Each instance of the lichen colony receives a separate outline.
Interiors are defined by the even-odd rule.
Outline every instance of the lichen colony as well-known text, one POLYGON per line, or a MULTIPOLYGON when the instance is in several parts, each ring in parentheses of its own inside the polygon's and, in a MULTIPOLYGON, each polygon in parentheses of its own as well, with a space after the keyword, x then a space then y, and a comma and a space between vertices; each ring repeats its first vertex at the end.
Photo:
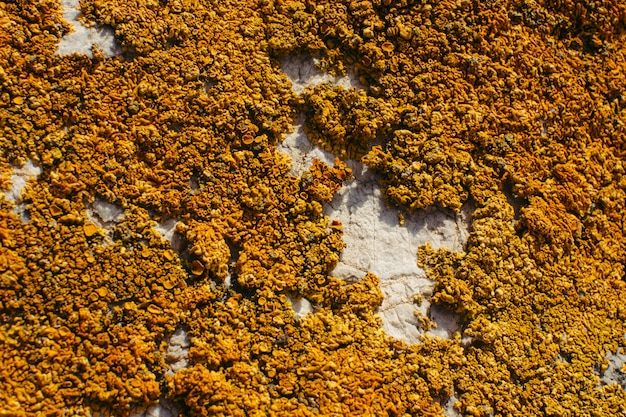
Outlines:
POLYGON ((184 415, 399 415, 440 416, 449 397, 456 396, 455 410, 466 416, 626 416, 626 394, 622 385, 602 383, 608 355, 626 346, 626 172, 626 3, 616 0, 443 0, 300 1, 256 0, 82 0, 84 22, 112 27, 124 53, 118 57, 55 54, 58 42, 70 30, 57 0, 0 1, 0 188, 9 192, 13 170, 31 162, 42 169, 21 194, 28 215, 21 219, 12 200, 0 197, 0 414, 4 416, 50 415, 127 415, 167 398, 184 415), (471 233, 464 253, 420 247, 419 259, 437 285, 431 301, 460 315, 464 331, 447 340, 425 336, 420 343, 407 345, 384 334, 376 310, 383 300, 376 275, 349 284, 330 274, 344 247, 341 225, 324 215, 324 206, 352 175, 344 159, 357 157, 377 172, 388 202, 410 212, 434 205, 458 211, 465 203, 474 207, 471 233), (296 52, 317 57, 322 69, 339 74, 352 69, 366 89, 356 90, 322 84, 296 95, 276 60, 296 52), (301 176, 290 176, 291 159, 275 149, 302 112, 310 140, 338 157, 333 167, 317 161, 301 176), (166 360, 167 340, 178 329, 185 329, 190 339, 189 365, 172 373, 166 360), (123 208, 123 215, 107 231, 88 214, 98 200, 123 208), (182 246, 177 251, 156 232, 157 223, 175 219, 182 246), (309 299, 315 311, 297 319, 290 300, 309 299))

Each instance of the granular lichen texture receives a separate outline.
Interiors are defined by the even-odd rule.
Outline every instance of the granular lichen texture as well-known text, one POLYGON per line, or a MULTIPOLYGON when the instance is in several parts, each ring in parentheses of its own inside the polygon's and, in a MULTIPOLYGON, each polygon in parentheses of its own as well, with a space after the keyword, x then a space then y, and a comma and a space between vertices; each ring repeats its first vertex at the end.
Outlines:
POLYGON ((608 355, 625 346, 626 320, 626 3, 614 0, 453 0, 290 1, 268 0, 81 0, 84 23, 112 26, 124 53, 119 57, 54 54, 61 37, 69 31, 58 0, 0 1, 0 187, 9 191, 12 170, 31 161, 43 170, 21 193, 27 217, 16 215, 13 201, 0 197, 0 415, 128 415, 166 398, 187 416, 302 415, 393 415, 442 416, 449 397, 456 397, 455 410, 465 416, 626 416, 626 393, 621 385, 602 382, 608 355), (344 247, 341 227, 324 216, 324 206, 352 175, 343 159, 357 157, 377 172, 388 202, 410 212, 434 205, 458 211, 465 203, 474 206, 472 228, 464 253, 420 247, 419 259, 437 285, 431 301, 462 316, 463 330, 449 341, 425 336, 420 343, 408 345, 385 336, 376 310, 383 300, 376 275, 349 284, 330 274, 344 247), (323 70, 338 73, 353 70, 364 90, 321 85, 296 96, 277 59, 293 53, 314 55, 323 70), (301 177, 290 176, 291 160, 275 148, 303 112, 310 140, 339 157, 333 167, 318 161, 301 177), (166 362, 167 342, 176 329, 185 329, 190 339, 189 365, 172 374, 166 362), (107 230, 88 216, 94 201, 105 201, 123 209, 124 215, 107 230), (156 232, 157 224, 175 218, 183 245, 178 252, 156 232), (289 301, 303 297, 314 305, 313 313, 297 319, 289 301))

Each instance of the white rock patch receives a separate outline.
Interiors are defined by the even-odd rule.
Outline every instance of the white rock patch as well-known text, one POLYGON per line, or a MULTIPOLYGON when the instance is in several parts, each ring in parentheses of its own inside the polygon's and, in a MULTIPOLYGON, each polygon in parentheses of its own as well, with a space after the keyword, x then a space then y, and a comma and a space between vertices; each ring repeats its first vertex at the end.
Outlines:
POLYGON ((123 208, 96 197, 94 202, 88 206, 87 211, 90 219, 104 227, 112 226, 121 221, 124 217, 124 212, 123 208))
MULTIPOLYGON (((178 328, 169 338, 165 354, 165 361, 170 368, 165 373, 172 375, 182 369, 189 365, 188 356, 191 343, 187 333, 184 329, 178 328)), ((144 409, 136 410, 130 417, 175 417, 179 415, 178 409, 164 397, 161 397, 158 404, 144 409)))
POLYGON ((397 208, 388 206, 378 185, 378 180, 372 171, 357 162, 347 161, 355 176, 355 180, 345 185, 328 206, 326 213, 330 218, 340 220, 343 224, 345 248, 340 261, 332 274, 344 279, 363 278, 369 270, 381 279, 381 289, 385 296, 380 312, 386 332, 393 337, 413 343, 418 342, 423 331, 419 328, 415 312, 432 319, 438 326, 428 334, 449 338, 459 327, 456 316, 441 309, 430 311, 430 304, 427 300, 432 294, 435 283, 426 277, 425 271, 417 266, 417 248, 428 242, 435 248, 446 247, 453 250, 462 251, 468 235, 468 210, 457 215, 448 210, 432 208, 424 209, 411 214, 403 213, 397 208), (417 295, 424 299, 418 307, 413 299, 417 295), (404 227, 400 223, 400 215, 404 215, 404 227))
POLYGON ((289 295, 286 297, 291 304, 295 314, 295 317, 297 320, 304 317, 310 313, 314 310, 311 302, 306 299, 302 297, 299 298, 289 295))
POLYGON ((173 250, 179 252, 182 247, 182 238, 176 231, 176 227, 179 222, 175 219, 171 218, 167 218, 160 222, 156 225, 155 229, 160 235, 163 239, 169 242, 173 250))
POLYGON ((295 176, 300 176, 310 168, 312 161, 316 158, 326 163, 327 165, 332 166, 335 159, 333 154, 311 144, 304 131, 304 115, 300 114, 296 121, 293 133, 288 134, 284 140, 277 145, 278 151, 289 155, 292 159, 292 166, 289 174, 295 176))
MULTIPOLYGON (((428 242, 435 248, 444 247, 462 251, 469 233, 468 229, 470 214, 468 206, 458 215, 451 211, 432 208, 421 210, 411 214, 404 214, 399 210, 386 204, 375 174, 365 166, 355 161, 347 161, 348 166, 353 170, 355 180, 347 182, 325 209, 326 215, 343 223, 344 240, 347 245, 337 266, 331 273, 335 276, 348 280, 361 279, 370 271, 381 279, 381 289, 385 296, 380 312, 385 330, 391 336, 412 343, 418 342, 425 331, 420 328, 415 312, 436 322, 436 328, 428 331, 432 336, 449 337, 461 328, 457 316, 440 308, 431 309, 428 300, 434 290, 434 282, 428 279, 424 271, 417 266, 417 247, 428 242), (416 305, 414 299, 417 294, 425 300, 416 305), (404 215, 404 226, 398 220, 404 215)), ((335 77, 320 72, 314 65, 314 60, 303 55, 295 55, 281 60, 283 70, 293 83, 294 92, 300 93, 306 88, 324 82, 329 82, 347 88, 362 88, 352 73, 345 77, 335 77)), ((336 156, 311 144, 303 130, 304 116, 298 118, 294 131, 276 149, 287 154, 293 159, 291 174, 299 176, 309 168, 315 157, 332 166, 336 156)))
POLYGON ((21 167, 15 167, 13 173, 10 178, 11 184, 11 188, 5 192, 5 200, 13 202, 14 207, 11 211, 19 216, 21 221, 25 223, 28 223, 30 219, 27 211, 22 199, 22 193, 28 181, 36 179, 42 172, 41 168, 33 163, 33 162, 29 160, 21 167))
POLYGON ((280 64, 283 71, 292 82, 292 89, 296 94, 300 94, 305 88, 327 82, 340 86, 346 89, 352 88, 361 89, 365 88, 358 80, 351 68, 345 76, 336 76, 320 71, 316 65, 318 60, 306 54, 294 54, 280 59, 280 64))
POLYGON ((609 385, 616 383, 626 390, 626 349, 619 347, 615 353, 609 352, 606 356, 606 358, 609 362, 609 366, 600 376, 600 386, 605 385, 609 385))
POLYGON ((102 244, 105 246, 113 243, 113 229, 124 217, 124 212, 123 208, 99 198, 97 198, 91 203, 86 203, 86 216, 89 222, 93 223, 106 232, 102 244))
POLYGON ((443 406, 444 411, 444 415, 450 417, 461 417, 462 415, 454 408, 454 404, 459 400, 456 396, 457 395, 452 395, 443 406))
POLYGON ((172 335, 168 343, 165 357, 165 361, 170 367, 169 373, 175 373, 182 369, 187 367, 189 363, 188 360, 189 351, 191 344, 190 340, 186 331, 179 327, 172 335))
MULTIPOLYGON (((375 174, 365 166, 355 161, 347 161, 355 176, 354 180, 346 183, 329 204, 325 208, 325 215, 342 222, 346 247, 332 275, 348 280, 361 279, 370 271, 381 279, 381 289, 385 296, 380 312, 386 332, 393 337, 412 343, 418 342, 424 331, 419 328, 415 312, 431 318, 438 327, 427 332, 433 336, 448 337, 461 328, 457 316, 440 308, 431 310, 427 299, 433 294, 434 282, 426 277, 425 271, 417 266, 417 247, 428 242, 435 248, 446 247, 453 250, 462 251, 469 233, 470 207, 465 207, 458 215, 449 210, 432 208, 420 210, 412 214, 404 214, 398 209, 387 205, 380 189, 375 174), (427 300, 417 305, 413 300, 417 294, 427 300), (404 215, 404 226, 400 226, 400 215, 404 215)), ((277 150, 290 154, 293 160, 292 175, 301 175, 310 165, 314 157, 332 165, 333 155, 314 146, 309 142, 301 127, 297 126, 295 132, 287 137, 277 150)))
POLYGON ((69 55, 75 53, 84 54, 93 58, 92 50, 92 46, 96 46, 108 57, 118 56, 122 52, 120 46, 115 42, 113 29, 104 27, 85 27, 78 19, 80 12, 78 8, 79 4, 79 0, 62 0, 63 14, 64 19, 73 26, 73 31, 63 37, 60 41, 56 54, 59 55, 69 55))
POLYGON ((133 417, 177 417, 179 414, 178 410, 165 398, 160 398, 159 404, 150 407, 144 410, 131 415, 133 417))

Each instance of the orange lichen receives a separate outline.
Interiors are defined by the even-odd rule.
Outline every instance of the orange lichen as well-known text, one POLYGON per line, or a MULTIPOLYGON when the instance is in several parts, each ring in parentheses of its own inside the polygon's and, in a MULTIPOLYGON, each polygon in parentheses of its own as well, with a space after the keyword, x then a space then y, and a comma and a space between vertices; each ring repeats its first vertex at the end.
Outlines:
POLYGON ((186 238, 190 245, 189 250, 190 255, 200 258, 193 260, 191 266, 191 272, 195 275, 202 275, 205 269, 220 280, 224 280, 228 273, 228 261, 230 257, 230 249, 221 234, 217 231, 215 225, 193 222, 188 225, 180 224, 177 231, 184 233, 186 238))
POLYGON ((390 104, 367 95, 365 91, 352 89, 346 90, 340 87, 333 87, 328 84, 321 84, 303 93, 307 108, 306 131, 311 142, 330 152, 337 154, 340 158, 359 158, 367 152, 369 142, 386 134, 391 129, 391 123, 396 116, 397 110, 390 104))
POLYGON ((332 220, 330 224, 329 223, 329 228, 334 230, 341 231, 343 227, 342 222, 338 220, 332 220))
POLYGON ((254 136, 250 134, 247 134, 242 137, 242 143, 246 144, 244 145, 248 145, 252 144, 255 140, 255 138, 254 136))
POLYGON ((307 195, 318 201, 325 202, 330 202, 335 193, 340 189, 343 182, 353 179, 352 171, 340 159, 336 158, 335 165, 331 168, 315 157, 309 170, 302 175, 301 188, 305 191, 307 195))
MULTIPOLYGON (((98 232, 98 228, 95 224, 91 223, 87 223, 83 225, 83 229, 85 234, 85 236, 90 237, 94 235, 98 232)), ((54 215, 52 211, 51 209, 51 214, 54 215)))
POLYGON ((193 275, 199 276, 203 274, 205 269, 205 268, 202 262, 198 260, 194 260, 191 264, 190 270, 193 275))
POLYGON ((442 415, 441 401, 456 394, 458 410, 466 415, 619 415, 626 405, 624 390, 615 385, 599 385, 595 369, 603 369, 607 352, 624 346, 625 158, 624 37, 626 7, 618 2, 441 1, 433 3, 405 0, 248 2, 83 0, 81 6, 85 22, 112 25, 126 55, 117 58, 53 55, 59 40, 69 29, 55 0, 0 3, 0 154, 1 189, 8 190, 12 168, 30 159, 44 171, 21 195, 31 222, 20 222, 11 203, 0 197, 0 402, 6 415, 129 413, 165 397, 183 406, 190 415, 300 414, 305 415, 442 415), (273 147, 290 129, 297 111, 304 111, 310 140, 343 158, 361 158, 380 175, 383 189, 391 202, 414 211, 431 204, 458 210, 468 201, 476 207, 465 254, 421 248, 420 261, 437 284, 431 300, 461 314, 463 331, 448 341, 428 338, 410 347, 386 337, 375 312, 383 297, 373 274, 351 285, 329 275, 344 247, 341 230, 323 215, 323 207, 352 175, 340 159, 332 168, 318 161, 300 178, 288 176, 292 162, 273 147), (318 55, 321 67, 340 74, 350 67, 366 89, 357 91, 320 84, 296 98, 274 58, 296 51, 318 55), (182 325, 191 337, 190 366, 166 379, 165 339, 182 325), (98 198, 124 208, 124 218, 104 234, 87 217, 87 204, 98 198), (177 254, 155 231, 156 221, 176 218, 183 249, 177 254), (310 300, 314 311, 296 321, 288 296, 310 300))
POLYGON ((366 164, 377 170, 393 174, 383 180, 382 184, 389 198, 398 205, 414 209, 435 205, 446 206, 458 210, 467 199, 469 195, 468 191, 469 183, 478 174, 476 166, 472 166, 470 154, 452 143, 447 143, 439 138, 430 138, 425 134, 417 134, 405 129, 395 131, 387 146, 389 150, 385 151, 380 146, 376 146, 362 159, 366 164))

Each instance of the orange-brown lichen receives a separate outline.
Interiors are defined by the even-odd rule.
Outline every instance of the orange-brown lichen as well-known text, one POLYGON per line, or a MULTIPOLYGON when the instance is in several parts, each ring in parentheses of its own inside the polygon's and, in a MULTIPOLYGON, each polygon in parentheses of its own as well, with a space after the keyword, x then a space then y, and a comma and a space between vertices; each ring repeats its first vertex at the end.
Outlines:
POLYGON ((178 228, 179 232, 183 233, 189 244, 188 250, 190 255, 199 258, 192 261, 191 266, 191 272, 195 275, 202 275, 205 269, 212 275, 220 280, 224 280, 228 274, 228 262, 231 255, 230 249, 222 236, 216 231, 216 227, 211 224, 192 222, 188 225, 181 224, 178 228))
POLYGON ((618 415, 625 412, 626 394, 617 384, 600 386, 594 369, 603 369, 607 352, 624 346, 625 158, 625 6, 616 2, 444 1, 433 3, 406 0, 249 2, 83 0, 84 21, 113 26, 125 57, 54 56, 55 45, 70 28, 61 18, 58 1, 40 0, 32 2, 0 2, 0 187, 8 190, 12 166, 34 160, 44 171, 21 196, 31 222, 21 223, 10 202, 0 197, 0 403, 10 415, 115 413, 122 416, 163 396, 181 404, 190 415, 300 414, 305 415, 442 415, 441 401, 455 394, 464 415, 618 415), (389 200, 413 210, 433 204, 458 209, 470 199, 476 207, 465 254, 421 248, 420 260, 438 284, 432 300, 462 314, 465 341, 429 339, 408 347, 383 335, 375 310, 383 298, 374 275, 350 285, 329 275, 343 248, 339 227, 323 216, 323 207, 351 175, 341 160, 331 168, 317 161, 302 178, 289 176, 290 160, 274 148, 302 109, 311 140, 342 157, 360 157, 378 172, 389 200), (296 99, 274 58, 295 51, 318 54, 322 68, 341 73, 350 67, 367 90, 345 90, 321 84, 296 99), (166 380, 163 340, 181 325, 191 336, 190 366, 166 380), (105 233, 88 219, 86 205, 97 197, 124 208, 125 218, 105 233), (181 222, 184 261, 155 231, 155 221, 171 217, 181 222), (315 311, 296 321, 287 296, 307 297, 315 311), (231 288, 220 284, 231 273, 231 288))
POLYGON ((389 198, 398 205, 414 209, 435 205, 446 206, 458 210, 467 199, 469 184, 479 171, 472 162, 470 154, 460 146, 445 142, 443 138, 430 138, 425 134, 414 133, 408 130, 395 130, 392 138, 387 144, 387 150, 383 150, 380 146, 376 146, 362 159, 366 164, 375 169, 389 174, 389 178, 385 178, 382 183, 389 198))
POLYGON ((379 100, 367 95, 365 91, 352 89, 346 90, 340 87, 333 87, 328 84, 321 84, 305 92, 304 97, 307 112, 306 129, 308 136, 312 143, 343 158, 359 158, 367 152, 369 142, 386 134, 391 128, 391 124, 397 113, 393 106, 383 100, 379 100))
POLYGON ((593 371, 607 351, 624 344, 624 322, 621 314, 624 268, 619 254, 624 252, 623 221, 624 113, 623 109, 624 69, 624 6, 613 2, 603 5, 573 1, 555 5, 548 2, 498 2, 494 3, 442 2, 405 7, 407 2, 352 2, 349 14, 340 6, 318 23, 327 27, 345 25, 354 29, 346 33, 324 32, 323 64, 340 68, 353 64, 358 77, 367 81, 370 95, 402 107, 392 139, 367 153, 363 161, 380 172, 385 193, 396 204, 414 209, 434 204, 457 209, 470 198, 477 206, 466 256, 446 252, 430 262, 431 276, 440 283, 433 299, 460 312, 467 319, 466 335, 476 339, 466 355, 459 409, 467 415, 581 413, 598 406, 606 416, 623 407, 623 389, 597 388, 593 371), (546 377, 558 374, 556 389, 561 400, 547 402, 547 396, 546 377), (583 311, 589 321, 583 325, 575 312, 570 320, 555 320, 566 304, 573 312, 583 311), (503 191, 514 193, 522 206, 516 216, 503 191), (509 381, 532 381, 532 389, 520 390, 520 385, 509 381), (509 341, 520 346, 515 355, 504 355, 513 349, 509 341), (368 41, 352 43, 350 38, 361 35, 368 41), (598 303, 601 297, 612 300, 613 306, 598 303), (592 333, 592 339, 572 341, 592 333), (588 406, 580 397, 593 398, 588 406), (569 359, 557 361, 559 352, 569 359), (536 323, 531 327, 521 325, 525 321, 536 323), (604 264, 602 272, 590 272, 604 264))
POLYGON ((302 175, 301 183, 301 187, 306 193, 310 197, 318 201, 327 203, 331 201, 333 196, 341 187, 344 181, 353 179, 352 171, 337 157, 335 161, 335 165, 331 168, 315 157, 309 170, 302 175))

